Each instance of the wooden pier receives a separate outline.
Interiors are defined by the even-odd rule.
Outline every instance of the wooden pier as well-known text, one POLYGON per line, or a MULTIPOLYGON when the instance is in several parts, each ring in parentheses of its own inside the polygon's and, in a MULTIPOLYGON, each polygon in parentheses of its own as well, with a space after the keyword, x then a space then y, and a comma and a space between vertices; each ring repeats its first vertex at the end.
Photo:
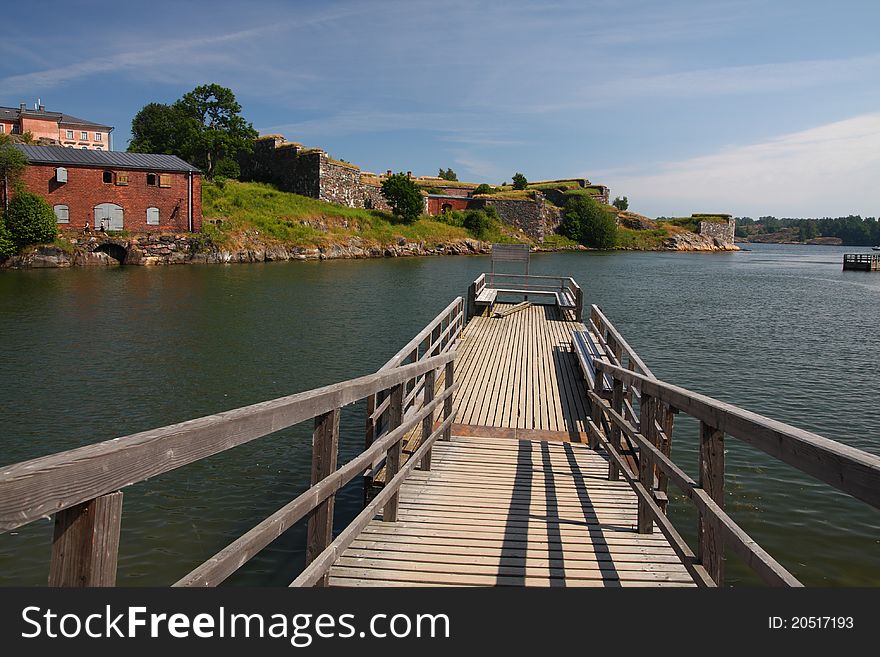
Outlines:
POLYGON ((858 253, 860 254, 845 254, 843 262, 843 270, 872 271, 880 271, 880 254, 858 253))
POLYGON ((291 586, 723 586, 725 559, 740 558, 769 586, 800 586, 799 581, 740 528, 724 509, 724 444, 738 439, 874 507, 880 507, 880 458, 867 453, 658 379, 597 305, 584 318, 582 289, 570 278, 520 276, 515 279, 484 274, 375 373, 309 391, 0 468, 0 531, 9 531, 50 514, 56 522, 48 584, 55 586, 114 585, 125 487, 302 422, 313 422, 312 486, 177 581, 176 586, 217 586, 297 522, 308 522, 305 569, 291 582, 291 586), (670 458, 676 417, 687 413, 700 422, 698 477, 691 477, 670 458), (364 450, 346 464, 337 464, 340 408, 363 403, 366 419, 364 450), (334 495, 349 482, 362 477, 366 492, 363 510, 339 534, 333 535, 334 495), (698 520, 693 528, 676 527, 666 515, 670 484, 695 508, 698 520))

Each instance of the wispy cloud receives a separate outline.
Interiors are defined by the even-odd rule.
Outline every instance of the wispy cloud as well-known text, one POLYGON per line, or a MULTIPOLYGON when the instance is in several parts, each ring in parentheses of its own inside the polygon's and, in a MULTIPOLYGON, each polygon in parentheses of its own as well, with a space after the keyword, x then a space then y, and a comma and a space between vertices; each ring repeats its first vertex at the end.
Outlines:
POLYGON ((783 135, 764 142, 727 148, 713 154, 660 165, 653 171, 626 174, 619 171, 602 171, 601 176, 619 194, 627 194, 633 201, 634 209, 654 215, 687 214, 698 211, 726 211, 741 215, 818 216, 858 213, 876 216, 880 210, 876 181, 880 178, 880 113, 870 113, 802 131, 783 135))

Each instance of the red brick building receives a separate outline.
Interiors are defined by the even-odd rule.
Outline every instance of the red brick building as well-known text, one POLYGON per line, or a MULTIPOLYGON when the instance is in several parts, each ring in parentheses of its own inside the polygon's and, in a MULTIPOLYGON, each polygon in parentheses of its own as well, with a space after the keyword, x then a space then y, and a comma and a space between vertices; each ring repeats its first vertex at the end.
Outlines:
POLYGON ((28 166, 23 175, 24 188, 45 198, 54 208, 59 228, 81 231, 87 226, 95 230, 126 230, 134 233, 199 231, 202 223, 201 204, 201 171, 176 156, 76 149, 54 146, 36 146, 13 144, 28 158, 28 166))
POLYGON ((46 111, 44 106, 38 104, 32 109, 22 102, 18 108, 0 106, 0 134, 19 134, 30 133, 35 140, 43 140, 51 143, 79 149, 112 150, 111 137, 113 127, 58 112, 46 111))

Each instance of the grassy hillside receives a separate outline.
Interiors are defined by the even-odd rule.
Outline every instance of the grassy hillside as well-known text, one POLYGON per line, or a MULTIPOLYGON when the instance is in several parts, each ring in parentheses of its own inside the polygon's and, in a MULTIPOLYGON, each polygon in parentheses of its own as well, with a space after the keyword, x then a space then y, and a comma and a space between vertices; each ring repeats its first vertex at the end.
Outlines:
POLYGON ((429 244, 472 237, 466 229, 424 217, 410 225, 398 223, 392 215, 378 211, 349 208, 278 190, 269 184, 229 181, 221 186, 208 183, 204 184, 202 193, 204 224, 202 230, 220 246, 236 246, 258 236, 262 241, 305 247, 320 246, 357 236, 370 244, 389 244, 402 237, 412 241, 424 241, 429 244))

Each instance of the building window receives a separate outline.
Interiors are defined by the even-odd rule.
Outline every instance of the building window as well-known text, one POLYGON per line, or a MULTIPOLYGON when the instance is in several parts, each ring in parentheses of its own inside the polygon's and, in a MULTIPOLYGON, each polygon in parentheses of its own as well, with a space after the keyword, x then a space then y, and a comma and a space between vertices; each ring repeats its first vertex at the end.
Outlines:
POLYGON ((155 207, 149 207, 146 211, 146 223, 149 225, 159 225, 159 209, 155 207))
POLYGON ((71 140, 74 139, 74 131, 72 130, 67 130, 66 133, 66 137, 71 140))
POLYGON ((88 146, 82 146, 81 149, 86 150, 88 150, 88 146))
POLYGON ((146 182, 148 186, 158 186, 158 178, 157 174, 151 173, 146 173, 146 182))
POLYGON ((95 141, 99 141, 98 142, 102 141, 102 133, 100 132, 96 132, 95 135, 95 141))
POLYGON ((66 183, 68 180, 68 173, 66 168, 62 167, 58 167, 56 170, 56 174, 55 178, 57 183, 66 183))
POLYGON ((119 186, 128 185, 129 183, 129 174, 126 172, 117 172, 115 176, 115 184, 119 186))
POLYGON ((166 188, 171 187, 171 174, 159 174, 159 187, 164 187, 166 188))
POLYGON ((95 149, 96 150, 102 151, 103 149, 103 147, 101 146, 96 146, 95 149))
POLYGON ((81 135, 80 139, 83 140, 88 140, 88 132, 84 131, 81 131, 81 135))
POLYGON ((5 132, 6 125, 1 123, 0 124, 0 134, 6 133, 5 132))
POLYGON ((66 205, 55 205, 53 209, 55 214, 57 224, 65 224, 69 223, 69 207, 66 205))
POLYGON ((103 174, 103 182, 107 184, 112 184, 113 182, 113 172, 111 171, 104 171, 103 174))

